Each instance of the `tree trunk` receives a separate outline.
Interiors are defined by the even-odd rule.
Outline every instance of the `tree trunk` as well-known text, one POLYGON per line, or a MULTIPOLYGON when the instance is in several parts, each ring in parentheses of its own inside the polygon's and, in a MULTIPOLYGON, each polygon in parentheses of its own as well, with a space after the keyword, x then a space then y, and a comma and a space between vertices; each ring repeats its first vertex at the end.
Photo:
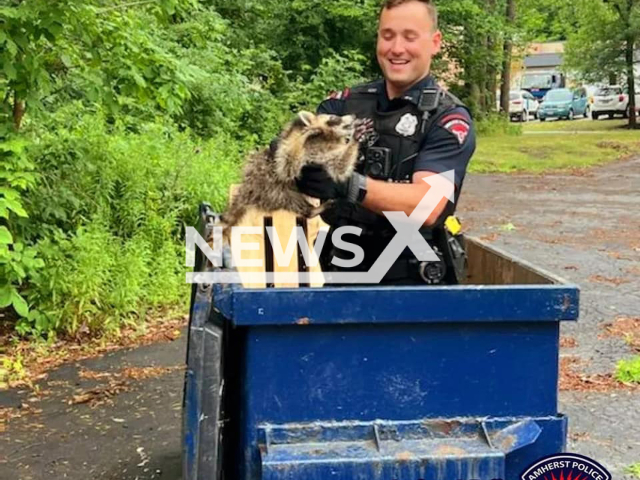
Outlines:
POLYGON ((25 102, 19 98, 16 92, 14 92, 13 117, 14 127, 16 131, 20 129, 21 125, 25 112, 25 102))
MULTIPOLYGON (((494 33, 486 38, 487 51, 490 56, 490 60, 487 67, 486 76, 485 110, 487 113, 496 111, 496 101, 497 79, 498 74, 497 61, 495 57, 497 53, 496 37, 494 33)), ((487 8, 491 15, 496 15, 496 0, 487 0, 486 3, 487 8)))
POLYGON ((503 51, 503 59, 501 81, 501 89, 500 110, 506 115, 508 115, 509 109, 509 95, 511 84, 511 66, 513 45, 513 41, 511 37, 511 28, 515 22, 516 14, 516 9, 515 0, 507 0, 506 17, 506 23, 508 27, 505 39, 503 51))
MULTIPOLYGON (((486 89, 484 97, 484 108, 486 113, 495 112, 496 108, 496 90, 498 87, 498 70, 495 57, 497 48, 496 47, 496 35, 493 34, 486 37, 487 52, 490 57, 490 61, 487 62, 486 81, 486 89)), ((496 0, 486 0, 487 11, 491 12, 491 16, 496 15, 496 0)))
POLYGON ((633 39, 627 39, 625 56, 628 82, 629 102, 629 128, 636 128, 637 123, 636 118, 636 108, 635 95, 636 91, 634 73, 634 47, 635 47, 633 39))

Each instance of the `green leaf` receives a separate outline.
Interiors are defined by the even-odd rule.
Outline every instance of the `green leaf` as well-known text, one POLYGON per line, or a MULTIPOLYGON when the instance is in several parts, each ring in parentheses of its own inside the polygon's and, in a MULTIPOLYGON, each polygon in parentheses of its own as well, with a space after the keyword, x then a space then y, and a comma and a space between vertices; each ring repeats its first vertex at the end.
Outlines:
POLYGON ((6 62, 4 65, 4 71, 6 75, 9 80, 13 80, 17 79, 17 71, 14 66, 12 62, 6 62))
POLYGON ((0 226, 0 244, 12 244, 13 242, 13 238, 7 227, 3 226, 0 226))
POLYGON ((16 190, 11 188, 5 187, 0 187, 0 194, 5 196, 8 199, 15 200, 19 198, 19 192, 16 190))
POLYGON ((7 208, 15 212, 18 216, 25 218, 28 217, 27 213, 24 209, 19 201, 17 201, 8 199, 5 201, 7 208))
POLYGON ((68 68, 72 66, 72 62, 69 56, 65 54, 64 54, 62 55, 61 55, 60 59, 64 65, 68 68))
POLYGON ((59 23, 55 22, 57 23, 51 23, 47 28, 47 29, 54 37, 59 35, 61 34, 63 30, 63 26, 59 23))
POLYGON ((13 307, 18 314, 23 317, 27 317, 29 313, 29 308, 27 303, 21 295, 15 290, 12 293, 12 301, 13 307))
POLYGON ((10 305, 12 302, 13 292, 16 290, 9 284, 0 287, 0 308, 4 308, 10 305))

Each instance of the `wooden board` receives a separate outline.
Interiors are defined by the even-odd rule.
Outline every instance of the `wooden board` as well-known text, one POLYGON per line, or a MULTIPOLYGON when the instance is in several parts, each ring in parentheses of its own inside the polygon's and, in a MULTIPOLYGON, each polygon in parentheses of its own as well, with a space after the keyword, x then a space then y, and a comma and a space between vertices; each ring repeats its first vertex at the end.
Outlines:
MULTIPOLYGON (((296 288, 300 286, 296 278, 275 279, 273 286, 267 282, 266 272, 294 274, 305 270, 305 265, 300 263, 299 241, 296 235, 293 254, 279 262, 274 250, 285 253, 292 233, 297 227, 297 219, 294 213, 283 210, 272 212, 262 212, 251 208, 237 225, 244 227, 258 227, 255 234, 242 234, 240 239, 232 236, 230 240, 233 258, 245 288, 264 288, 268 287, 283 288, 296 288), (259 245, 256 250, 239 250, 238 241, 244 244, 254 243, 259 245), (250 260, 261 263, 259 266, 237 266, 238 260, 250 260), (267 233, 266 227, 272 227, 275 234, 271 236, 275 242, 277 236, 280 245, 272 245, 267 233), (239 258, 235 252, 240 252, 239 258)), ((311 266, 306 266, 306 271, 320 275, 322 281, 312 281, 308 286, 319 287, 324 285, 320 264, 313 250, 314 243, 321 229, 329 229, 319 216, 312 219, 306 220, 306 225, 303 229, 306 233, 306 240, 311 256, 311 266)), ((230 200, 235 195, 238 185, 233 185, 230 189, 230 200)))
MULTIPOLYGON (((259 227, 259 233, 253 234, 243 234, 240 239, 232 237, 230 238, 232 255, 237 270, 240 274, 244 287, 249 288, 266 288, 265 261, 264 214, 257 210, 249 210, 242 218, 237 226, 244 227, 259 227), (250 250, 246 249, 241 251, 237 246, 238 240, 244 244, 253 243, 257 244, 257 250, 250 250), (241 260, 247 260, 261 264, 256 266, 241 266, 237 264, 241 260), (247 274, 252 274, 250 279, 247 274)), ((230 189, 230 201, 236 193, 238 186, 233 184, 230 189)))
MULTIPOLYGON (((309 250, 312 257, 312 264, 318 260, 313 250, 314 243, 318 235, 321 230, 328 230, 329 226, 318 216, 307 220, 307 241, 309 246, 309 250)), ((322 275, 322 269, 319 263, 314 266, 308 266, 308 272, 322 275)), ((317 281, 312 281, 310 284, 311 287, 322 287, 324 284, 324 279, 317 281)))
MULTIPOLYGON (((281 252, 286 252, 292 233, 296 228, 296 219, 295 214, 282 210, 271 213, 272 224, 273 230, 277 235, 280 245, 275 244, 276 240, 276 235, 272 235, 272 243, 271 247, 274 253, 277 248, 281 252)), ((273 269, 274 273, 298 273, 298 243, 296 236, 293 252, 288 258, 285 256, 285 264, 281 265, 278 261, 277 255, 273 253, 273 269)), ((298 281, 290 282, 280 281, 276 278, 274 285, 277 288, 290 288, 299 286, 298 281)))
POLYGON ((465 284, 489 285, 515 285, 550 284, 555 283, 554 279, 547 276, 539 270, 521 260, 511 257, 497 249, 472 238, 467 237, 466 248, 469 261, 468 277, 465 284))

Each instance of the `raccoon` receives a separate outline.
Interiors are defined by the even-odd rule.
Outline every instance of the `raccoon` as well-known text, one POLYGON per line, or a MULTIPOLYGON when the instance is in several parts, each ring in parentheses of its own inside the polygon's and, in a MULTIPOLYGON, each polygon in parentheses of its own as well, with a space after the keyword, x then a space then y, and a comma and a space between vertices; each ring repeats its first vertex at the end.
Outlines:
POLYGON ((362 131, 369 128, 369 123, 356 120, 355 116, 316 115, 302 110, 295 119, 285 127, 277 139, 267 148, 250 157, 245 167, 243 181, 221 219, 225 232, 225 238, 228 234, 228 228, 236 225, 250 207, 268 212, 282 209, 290 211, 305 218, 310 218, 319 214, 328 207, 328 201, 316 208, 296 187, 295 180, 300 174, 302 167, 311 163, 323 165, 331 177, 336 181, 346 181, 351 175, 358 161, 359 146, 358 139, 362 131))

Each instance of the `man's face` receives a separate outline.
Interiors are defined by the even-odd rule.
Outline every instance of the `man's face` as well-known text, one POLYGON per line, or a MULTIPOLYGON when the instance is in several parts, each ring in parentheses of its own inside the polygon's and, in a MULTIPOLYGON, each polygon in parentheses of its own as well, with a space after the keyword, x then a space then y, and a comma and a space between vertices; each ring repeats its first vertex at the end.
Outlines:
POLYGON ((420 2, 413 1, 388 9, 383 9, 380 16, 377 43, 377 59, 385 77, 391 94, 397 96, 429 73, 432 57, 440 51, 441 43, 441 33, 434 30, 427 6, 420 2))

